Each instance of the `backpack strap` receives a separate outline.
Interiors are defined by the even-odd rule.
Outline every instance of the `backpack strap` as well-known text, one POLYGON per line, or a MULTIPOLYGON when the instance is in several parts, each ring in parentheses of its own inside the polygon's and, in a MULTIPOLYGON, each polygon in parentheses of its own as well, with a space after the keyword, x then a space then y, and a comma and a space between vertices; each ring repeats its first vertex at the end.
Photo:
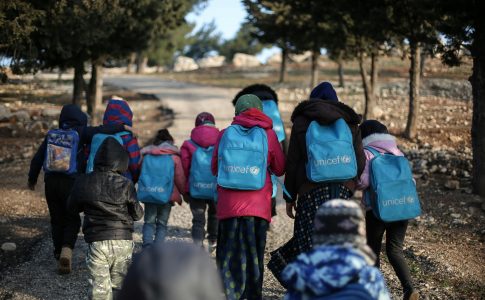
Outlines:
POLYGON ((382 155, 380 152, 373 148, 369 146, 364 146, 364 149, 368 150, 370 152, 376 157, 382 155))

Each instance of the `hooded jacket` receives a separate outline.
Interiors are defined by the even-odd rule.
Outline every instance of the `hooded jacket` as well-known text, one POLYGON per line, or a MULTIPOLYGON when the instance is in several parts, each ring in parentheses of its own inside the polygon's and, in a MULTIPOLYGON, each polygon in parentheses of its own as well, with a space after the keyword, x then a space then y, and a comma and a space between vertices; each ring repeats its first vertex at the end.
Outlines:
MULTIPOLYGON (((390 153, 397 156, 404 156, 404 154, 398 149, 395 137, 389 134, 375 133, 377 134, 372 134, 364 138, 362 141, 364 147, 369 146, 376 150, 380 153, 390 153)), ((370 161, 374 156, 371 152, 364 148, 365 158, 365 166, 363 171, 357 183, 357 189, 364 190, 368 188, 370 184, 369 179, 369 165, 370 161)), ((362 202, 366 207, 367 209, 371 209, 367 205, 362 198, 362 202)))
POLYGON ((373 262, 369 261, 365 254, 353 247, 341 245, 325 245, 323 246, 318 246, 306 253, 300 254, 295 261, 291 263, 283 270, 282 279, 286 285, 288 291, 284 298, 293 300, 302 299, 324 299, 349 284, 354 283, 361 284, 372 298, 378 300, 391 300, 383 277, 377 268, 372 266, 373 262))
POLYGON ((136 198, 136 192, 133 182, 122 175, 121 174, 127 170, 129 159, 125 149, 113 138, 107 138, 101 145, 96 155, 94 163, 94 170, 92 173, 79 176, 75 182, 69 198, 67 206, 69 212, 74 213, 82 211, 84 212, 83 230, 85 241, 89 243, 97 241, 110 240, 132 240, 132 234, 134 230, 134 222, 142 218, 143 214, 143 210, 136 198))
MULTIPOLYGON (((181 204, 182 202, 181 194, 185 187, 186 183, 186 179, 182 165, 178 148, 172 144, 168 142, 164 142, 159 145, 152 145, 142 148, 141 152, 143 156, 148 155, 171 155, 172 159, 174 163, 174 186, 170 201, 175 203, 181 204)), ((160 172, 165 172, 164 170, 160 170, 160 172)))
MULTIPOLYGON (((272 184, 270 175, 270 171, 277 176, 283 176, 285 168, 285 161, 284 154, 277 138, 276 134, 272 129, 272 120, 259 110, 255 109, 249 109, 234 117, 232 124, 250 128, 257 126, 262 128, 266 131, 268 143, 268 165, 265 185, 261 190, 249 191, 226 189, 222 187, 218 186, 217 216, 219 220, 230 218, 248 216, 259 217, 271 222, 271 206, 272 184)), ((220 141, 224 133, 224 129, 219 135, 214 149, 212 161, 212 173, 217 176, 218 166, 218 151, 220 141)))
MULTIPOLYGON (((113 125, 118 124, 127 125, 131 127, 132 125, 133 114, 129 105, 125 100, 116 98, 109 100, 103 118, 103 124, 107 125, 109 124, 113 125)), ((129 157, 129 172, 125 172, 125 176, 133 180, 134 184, 138 181, 140 170, 140 160, 141 158, 139 145, 136 137, 131 134, 121 135, 124 148, 128 151, 129 157)))
POLYGON ((356 156, 358 173, 355 180, 349 180, 342 183, 351 190, 355 190, 355 182, 362 172, 364 168, 365 160, 359 128, 358 126, 361 121, 361 117, 351 108, 343 103, 332 100, 311 99, 300 103, 295 109, 291 117, 293 124, 290 139, 286 164, 286 169, 285 186, 291 196, 291 200, 285 195, 286 202, 292 202, 296 200, 298 194, 302 194, 324 183, 313 183, 307 178, 305 166, 307 161, 306 132, 311 122, 316 120, 319 124, 326 125, 330 124, 342 117, 349 126, 353 139, 353 144, 356 156))
POLYGON ((194 143, 201 147, 206 148, 215 145, 219 134, 219 129, 213 126, 209 125, 201 125, 192 129, 190 139, 185 141, 184 142, 181 147, 181 157, 184 173, 187 180, 184 191, 184 192, 188 194, 190 185, 189 178, 191 165, 192 155, 197 149, 194 143))
MULTIPOLYGON (((59 129, 72 129, 76 130, 79 136, 79 147, 77 155, 77 165, 78 173, 83 173, 86 168, 86 163, 87 157, 83 148, 90 144, 94 135, 98 133, 113 134, 124 130, 123 124, 112 124, 95 127, 87 126, 87 117, 77 105, 71 104, 63 105, 59 118, 59 129)), ((36 184, 39 174, 44 162, 47 145, 47 141, 45 137, 43 141, 39 147, 31 162, 28 178, 29 182, 36 184)), ((50 177, 50 173, 45 175, 50 177)), ((67 176, 75 176, 73 175, 64 175, 67 176)))

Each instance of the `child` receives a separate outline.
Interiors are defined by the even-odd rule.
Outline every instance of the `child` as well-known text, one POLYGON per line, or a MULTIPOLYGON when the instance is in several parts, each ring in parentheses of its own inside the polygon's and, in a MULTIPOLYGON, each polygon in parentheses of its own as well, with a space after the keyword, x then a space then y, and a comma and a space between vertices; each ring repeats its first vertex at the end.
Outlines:
POLYGON ((385 300, 390 299, 383 277, 379 270, 372 266, 375 260, 375 256, 371 249, 367 246, 364 234, 364 217, 360 207, 355 203, 348 200, 336 199, 324 203, 317 211, 314 223, 313 244, 313 249, 299 255, 295 261, 286 266, 282 274, 282 280, 288 289, 285 298, 289 300, 306 299, 324 299, 328 298, 337 299, 370 299, 385 300))
MULTIPOLYGON (((414 300, 419 298, 418 294, 415 290, 413 285, 409 268, 404 258, 403 251, 403 245, 408 224, 407 220, 386 223, 377 218, 372 211, 369 203, 363 200, 363 204, 366 208, 366 221, 367 243, 377 256, 376 265, 379 268, 380 260, 381 245, 384 233, 386 233, 386 251, 389 261, 401 283, 403 290, 405 300, 410 299, 414 300)), ((381 153, 389 153, 398 156, 405 156, 397 147, 396 140, 388 131, 385 125, 375 120, 367 120, 360 125, 362 140, 364 147, 370 147, 381 153)), ((374 156, 370 151, 364 148, 366 158, 366 162, 364 170, 358 182, 358 188, 365 191, 369 186, 369 162, 374 156)))
POLYGON ((83 234, 88 246, 86 261, 89 272, 89 299, 112 299, 114 294, 121 289, 121 285, 131 260, 133 248, 132 234, 134 230, 134 221, 141 219, 143 212, 141 205, 136 200, 135 185, 121 174, 127 170, 129 159, 127 152, 114 138, 108 137, 101 145, 95 157, 94 169, 92 173, 80 176, 75 183, 68 201, 68 210, 72 213, 84 212, 83 234))
MULTIPOLYGON (((66 204, 71 189, 78 174, 84 173, 86 166, 86 158, 84 149, 90 144, 94 135, 98 133, 112 134, 127 130, 131 130, 131 128, 122 124, 113 124, 96 127, 87 126, 87 117, 76 104, 63 105, 59 118, 59 129, 50 131, 44 139, 37 151, 31 162, 28 178, 28 187, 34 191, 40 171, 44 165, 45 194, 50 216, 52 237, 54 248, 54 256, 59 262, 59 273, 67 275, 71 270, 72 251, 75 245, 81 221, 78 214, 68 218, 68 213, 66 210, 66 204), (59 168, 55 171, 50 169, 46 161, 47 153, 60 148, 53 143, 55 135, 72 139, 72 138, 77 133, 78 144, 71 149, 73 157, 73 161, 69 161, 69 154, 66 156, 58 156, 61 163, 67 162, 66 169, 59 168), (75 165, 75 168, 70 168, 70 164, 75 165), (61 134, 64 130, 65 134, 61 134)), ((55 160, 50 158, 52 166, 58 164, 55 160)), ((69 144, 69 139, 64 141, 54 141, 69 144)))
MULTIPOLYGON (((187 196, 193 216, 192 223, 192 238, 195 244, 202 246, 205 235, 204 227, 206 222, 205 215, 206 208, 208 208, 207 226, 209 246, 209 251, 213 252, 216 248, 218 224, 216 213, 216 205, 215 192, 211 198, 209 195, 203 199, 190 195, 190 187, 195 183, 190 180, 190 172, 197 172, 201 175, 201 170, 191 170, 192 166, 192 161, 194 153, 200 148, 199 152, 203 155, 201 151, 213 147, 219 134, 219 130, 215 126, 215 121, 213 115, 206 112, 202 112, 196 117, 195 124, 195 128, 192 130, 190 140, 186 140, 181 147, 181 157, 185 175, 188 180, 185 188, 185 192, 187 196)), ((208 162, 207 171, 211 172, 210 159, 208 162)))
POLYGON ((212 173, 218 176, 218 192, 217 213, 219 224, 218 244, 216 254, 216 259, 223 281, 224 288, 227 299, 262 299, 263 267, 267 231, 271 217, 271 206, 272 184, 270 175, 283 176, 285 167, 284 155, 275 133, 272 129, 272 120, 262 112, 262 102, 256 95, 243 95, 237 101, 235 108, 236 115, 231 125, 220 133, 214 151, 212 161, 212 173))
MULTIPOLYGON (((114 95, 108 102, 103 119, 103 124, 120 124, 130 126, 132 125, 133 114, 129 105, 128 102, 114 95)), ((130 179, 135 183, 137 183, 140 172, 140 149, 138 143, 137 138, 131 134, 121 135, 123 142, 123 146, 128 152, 130 160, 129 161, 129 172, 125 172, 125 176, 130 179)))
POLYGON ((186 181, 181 162, 178 149, 174 144, 174 140, 167 129, 160 129, 157 134, 151 146, 144 147, 141 151, 143 158, 142 169, 138 189, 138 200, 145 203, 145 212, 143 230, 143 247, 147 247, 154 242, 160 242, 164 241, 166 234, 168 221, 171 209, 175 202, 181 204, 182 200, 180 191, 184 190, 186 181), (169 191, 163 195, 157 192, 153 193, 153 187, 159 191, 171 188, 171 192, 169 191), (170 165, 164 165, 162 160, 168 157, 170 165), (162 187, 164 178, 168 187, 162 187), (158 161, 157 158, 163 159, 158 161), (152 173, 152 169, 156 174, 152 173))
MULTIPOLYGON (((238 92, 238 94, 234 97, 232 102, 235 107, 238 98, 243 95, 247 94, 251 94, 255 95, 262 101, 263 105, 263 112, 271 118, 273 122, 273 129, 276 133, 279 141, 283 149, 283 151, 286 155, 287 145, 286 133, 284 127, 278 107, 278 97, 276 93, 272 88, 267 85, 263 84, 254 84, 247 86, 238 92)), ((272 179, 273 183, 272 206, 272 217, 277 216, 276 205, 277 183, 277 179, 273 174, 272 179)))
POLYGON ((134 259, 133 263, 130 267, 124 281, 118 300, 157 300, 161 299, 174 300, 221 300, 224 298, 222 292, 221 284, 219 275, 212 261, 205 251, 201 251, 201 248, 189 243, 178 241, 169 241, 171 242, 162 243, 155 245, 144 250, 134 259))

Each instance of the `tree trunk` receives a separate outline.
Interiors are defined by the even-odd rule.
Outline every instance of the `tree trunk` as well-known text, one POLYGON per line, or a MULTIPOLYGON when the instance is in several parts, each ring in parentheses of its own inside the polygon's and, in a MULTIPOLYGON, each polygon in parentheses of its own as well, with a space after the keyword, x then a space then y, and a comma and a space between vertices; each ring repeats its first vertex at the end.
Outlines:
POLYGON ((340 87, 345 87, 344 76, 343 66, 343 62, 342 60, 340 56, 337 61, 338 67, 339 86, 340 87))
POLYGON ((375 106, 375 98, 373 94, 371 93, 370 89, 370 85, 367 72, 364 65, 364 59, 363 54, 362 52, 359 56, 359 66, 362 83, 364 91, 365 101, 364 118, 365 120, 370 119, 373 117, 372 113, 375 106))
POLYGON ((421 53, 420 68, 420 77, 424 77, 424 72, 425 66, 426 56, 423 51, 422 55, 421 53))
POLYGON ((133 69, 133 65, 135 64, 136 58, 136 53, 134 52, 130 54, 128 61, 126 72, 128 74, 130 74, 133 69))
POLYGON ((97 123, 97 113, 96 115, 98 109, 101 105, 102 101, 103 73, 103 68, 102 63, 98 62, 93 62, 92 67, 91 76, 87 96, 87 108, 88 114, 92 117, 93 123, 97 123))
POLYGON ((74 69, 73 90, 72 103, 77 105, 80 106, 83 99, 83 93, 85 88, 85 84, 83 76, 84 76, 84 62, 80 61, 75 64, 74 69))
POLYGON ((136 72, 137 74, 141 74, 145 73, 145 70, 148 60, 147 56, 141 53, 137 53, 136 66, 136 72))
POLYGON ((378 86, 378 53, 374 51, 371 55, 371 80, 370 87, 371 93, 373 96, 377 96, 379 94, 377 84, 378 86))
POLYGON ((318 82, 318 62, 320 55, 320 51, 318 50, 314 50, 312 51, 311 62, 311 74, 310 87, 312 88, 316 86, 318 82))
POLYGON ((406 127, 405 132, 405 136, 410 139, 414 139, 417 135, 418 125, 419 110, 420 104, 419 96, 420 80, 419 72, 420 60, 421 51, 419 43, 411 41, 410 43, 411 55, 411 64, 409 74, 410 74, 409 91, 409 107, 408 118, 406 127))
POLYGON ((480 32, 480 28, 477 28, 475 36, 474 45, 472 50, 473 62, 473 73, 469 80, 472 86, 473 100, 473 110, 471 134, 472 140, 473 164, 473 176, 472 183, 474 192, 478 194, 485 199, 485 115, 485 51, 482 45, 485 45, 485 33, 480 32))
POLYGON ((279 83, 283 83, 285 81, 286 71, 287 60, 288 54, 288 50, 285 48, 281 48, 282 52, 282 62, 281 60, 280 70, 279 83))

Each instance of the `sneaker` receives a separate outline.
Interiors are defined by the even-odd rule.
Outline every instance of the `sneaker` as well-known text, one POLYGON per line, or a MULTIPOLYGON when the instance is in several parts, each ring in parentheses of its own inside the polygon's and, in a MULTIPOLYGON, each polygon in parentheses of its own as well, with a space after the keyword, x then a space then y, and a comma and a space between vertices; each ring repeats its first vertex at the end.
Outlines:
POLYGON ((210 254, 211 252, 211 254, 215 252, 217 247, 217 241, 215 240, 211 241, 209 241, 208 246, 208 250, 210 254))
POLYGON ((414 291, 413 291, 409 293, 405 293, 404 298, 404 300, 419 300, 419 296, 418 292, 414 291))
POLYGON ((72 254, 72 249, 68 247, 63 247, 60 255, 58 269, 58 273, 61 274, 68 274, 71 272, 72 254))

